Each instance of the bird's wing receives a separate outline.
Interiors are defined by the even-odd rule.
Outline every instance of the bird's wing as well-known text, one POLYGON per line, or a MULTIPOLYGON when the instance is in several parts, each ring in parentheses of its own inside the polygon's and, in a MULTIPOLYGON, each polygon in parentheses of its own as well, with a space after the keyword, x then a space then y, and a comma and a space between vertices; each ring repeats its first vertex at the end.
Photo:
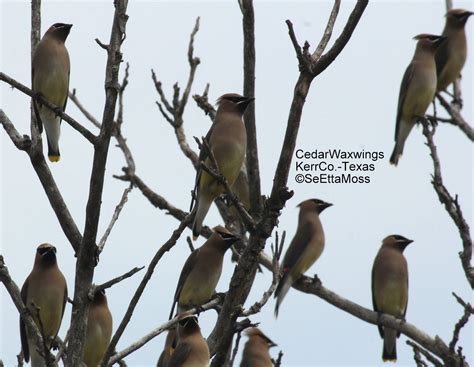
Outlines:
POLYGON ((182 269, 178 282, 173 301, 172 307, 170 313, 169 319, 173 318, 174 309, 179 299, 182 289, 187 278, 191 272, 197 260, 200 249, 195 249, 191 254, 186 261, 182 269))
POLYGON ((168 367, 181 367, 184 362, 185 362, 191 352, 192 348, 191 344, 184 342, 186 343, 181 343, 177 349, 173 353, 169 362, 168 367))
POLYGON ((283 269, 286 274, 286 269, 290 269, 293 268, 300 258, 300 257, 307 245, 311 238, 312 231, 310 222, 305 222, 300 226, 299 226, 295 235, 285 255, 283 262, 283 269))
MULTIPOLYGON (((193 192, 192 199, 190 207, 190 212, 192 211, 195 206, 199 193, 199 185, 202 172, 202 170, 199 166, 200 162, 204 162, 208 158, 207 151, 201 147, 199 156, 198 161, 198 166, 196 170, 196 177, 193 192)), ((207 134, 205 138, 205 140, 210 147, 210 138, 212 134, 214 124, 213 123, 207 134)))
MULTIPOLYGON (((29 360, 29 349, 26 331, 25 325, 21 317, 20 318, 20 331, 21 343, 23 354, 24 359, 27 363, 29 360)), ((21 291, 21 298, 26 307, 28 307, 26 304, 27 293, 28 289, 28 278, 23 285, 21 291)))
POLYGON ((402 115, 402 111, 409 85, 410 85, 413 78, 414 71, 414 67, 413 63, 410 63, 405 72, 401 83, 399 95, 397 113, 396 122, 395 137, 395 141, 397 141, 400 128, 401 119, 402 115))
MULTIPOLYGON (((372 298, 373 308, 375 312, 379 312, 376 302, 375 298, 374 283, 374 266, 372 269, 371 282, 372 298)), ((381 338, 384 338, 384 334, 383 327, 379 325, 378 324, 379 335, 380 333, 381 338)))
POLYGON ((447 44, 448 42, 444 41, 438 48, 435 54, 435 59, 437 74, 437 76, 440 76, 443 70, 447 63, 448 59, 448 51, 447 44))

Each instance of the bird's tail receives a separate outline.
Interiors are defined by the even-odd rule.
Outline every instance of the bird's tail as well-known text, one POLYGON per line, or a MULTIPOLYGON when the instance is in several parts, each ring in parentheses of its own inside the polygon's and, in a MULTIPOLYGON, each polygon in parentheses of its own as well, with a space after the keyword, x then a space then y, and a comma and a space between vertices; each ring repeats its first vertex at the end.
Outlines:
POLYGON ((394 149, 390 158, 390 163, 395 166, 399 165, 398 164, 398 162, 403 152, 403 144, 399 144, 398 141, 395 145, 394 149))
POLYGON ((212 203, 212 200, 210 200, 204 196, 198 197, 196 214, 195 216, 192 230, 193 232, 193 240, 195 240, 199 237, 202 227, 203 221, 207 214, 212 203))
POLYGON ((44 126, 46 131, 48 146, 48 157, 51 162, 58 162, 60 159, 59 145, 60 131, 60 119, 55 116, 49 116, 45 114, 43 121, 44 126))
POLYGON ((285 273, 279 282, 275 292, 274 297, 277 298, 277 299, 275 307, 275 317, 278 317, 279 308, 284 298, 288 292, 292 284, 292 279, 289 273, 285 273))
POLYGON ((397 361, 396 345, 397 331, 393 329, 385 328, 384 331, 384 341, 382 358, 384 362, 391 361, 397 361))

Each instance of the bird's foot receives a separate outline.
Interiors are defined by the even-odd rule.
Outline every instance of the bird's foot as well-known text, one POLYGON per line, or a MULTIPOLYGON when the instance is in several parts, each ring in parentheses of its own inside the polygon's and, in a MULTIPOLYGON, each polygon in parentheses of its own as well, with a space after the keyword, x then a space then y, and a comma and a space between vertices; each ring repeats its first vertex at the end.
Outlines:
POLYGON ((406 323, 406 320, 404 316, 400 316, 402 317, 397 317, 397 318, 402 326, 404 324, 406 323))
POLYGON ((61 115, 64 112, 62 108, 58 107, 55 107, 53 110, 56 116, 56 117, 61 115))

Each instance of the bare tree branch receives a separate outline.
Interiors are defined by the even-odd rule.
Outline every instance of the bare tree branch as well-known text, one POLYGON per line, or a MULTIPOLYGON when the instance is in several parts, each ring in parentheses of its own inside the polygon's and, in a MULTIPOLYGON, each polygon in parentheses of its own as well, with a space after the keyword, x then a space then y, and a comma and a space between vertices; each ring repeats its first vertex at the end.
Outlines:
POLYGON ((31 141, 28 135, 21 136, 13 124, 1 108, 0 110, 0 123, 11 140, 18 149, 28 152, 31 147, 31 141))
MULTIPOLYGON (((458 126, 466 135, 471 141, 474 141, 474 130, 467 121, 463 118, 458 109, 454 108, 440 93, 437 93, 436 97, 441 104, 445 109, 450 116, 451 116, 451 120, 447 121, 453 125, 458 126)), ((458 96, 460 93, 460 88, 458 88, 458 96)), ((439 120, 442 121, 444 120, 439 120)))
MULTIPOLYGON (((103 366, 111 366, 140 348, 157 336, 173 327, 178 321, 178 315, 176 317, 166 322, 153 330, 129 346, 125 348, 121 351, 117 353, 112 355, 107 364, 103 364, 103 366)), ((210 309, 216 309, 221 302, 221 298, 217 297, 207 303, 198 308, 191 309, 186 313, 193 314, 200 313, 206 311, 210 309)))
POLYGON ((116 207, 108 227, 107 228, 104 234, 99 242, 97 251, 99 255, 102 252, 106 242, 113 228, 113 227, 118 219, 121 212, 128 199, 128 195, 133 188, 133 184, 130 184, 124 191, 123 193, 120 201, 116 207))
POLYGON ((101 123, 83 106, 79 100, 76 93, 76 89, 73 89, 68 95, 70 100, 71 100, 87 119, 96 127, 100 129, 101 123))
POLYGON ((312 59, 316 61, 319 60, 331 38, 333 30, 339 11, 341 0, 335 0, 332 11, 329 18, 327 25, 322 38, 316 49, 312 55, 312 59))
POLYGON ((431 363, 436 367, 443 367, 443 364, 430 353, 426 350, 410 340, 407 340, 406 343, 413 348, 416 354, 415 350, 419 352, 418 353, 422 355, 431 363))
POLYGON ((194 56, 194 40, 199 28, 199 17, 198 17, 190 37, 187 55, 190 67, 188 79, 186 86, 181 98, 179 96, 180 91, 177 82, 174 86, 174 94, 172 104, 168 101, 162 88, 162 83, 157 78, 153 69, 152 72, 152 79, 156 89, 160 97, 161 103, 156 101, 161 113, 168 122, 174 129, 178 144, 184 154, 191 162, 195 168, 199 165, 198 156, 188 144, 183 126, 183 115, 191 90, 197 68, 200 62, 199 58, 194 56))
POLYGON ((464 218, 461 208, 459 204, 457 195, 453 198, 443 183, 439 158, 437 152, 433 137, 436 129, 433 125, 430 129, 430 123, 426 119, 421 119, 423 127, 423 133, 427 139, 426 145, 429 147, 434 167, 434 172, 432 176, 432 184, 437 194, 439 199, 454 222, 459 231, 463 246, 463 250, 459 254, 464 272, 471 287, 474 289, 474 269, 471 264, 472 254, 472 240, 470 234, 470 229, 468 224, 464 218))
POLYGON ((209 82, 206 86, 204 91, 202 95, 198 95, 198 94, 193 95, 193 98, 198 106, 199 107, 210 117, 211 121, 213 121, 215 117, 216 111, 212 104, 211 105, 208 101, 208 95, 210 84, 209 86, 209 82))
POLYGON ((104 108, 100 133, 94 148, 94 155, 90 183, 89 196, 86 208, 86 216, 84 234, 77 260, 74 298, 70 330, 70 341, 68 345, 66 367, 72 367, 81 365, 89 302, 88 295, 92 282, 97 255, 96 239, 101 206, 105 172, 110 140, 114 127, 114 118, 119 90, 118 81, 118 75, 122 59, 121 48, 122 43, 126 36, 125 30, 128 17, 126 13, 128 0, 115 0, 115 10, 109 46, 107 50, 108 55, 107 59, 105 83, 106 102, 104 108))
MULTIPOLYGON (((251 103, 246 109, 244 116, 244 120, 247 134, 247 144, 246 161, 251 208, 249 208, 256 218, 260 215, 262 208, 261 190, 259 165, 257 139, 255 109, 255 103, 251 103)), ((243 32, 243 61, 244 69, 243 92, 243 96, 255 98, 255 68, 256 58, 254 25, 255 21, 253 4, 253 0, 241 0, 240 5, 242 14, 243 32)))
POLYGON ((109 288, 118 283, 133 276, 135 274, 145 268, 144 267, 144 266, 140 267, 136 267, 132 269, 126 273, 122 275, 112 279, 102 284, 96 286, 92 286, 88 296, 91 301, 94 297, 95 293, 109 288))
POLYGON ((275 231, 275 245, 272 244, 271 248, 272 252, 272 281, 268 290, 264 292, 261 299, 253 304, 248 310, 244 310, 241 314, 242 317, 247 317, 254 314, 260 312, 263 307, 268 301, 275 290, 279 279, 280 274, 280 270, 279 261, 283 248, 286 235, 286 232, 284 232, 280 243, 278 233, 279 232, 275 231))
POLYGON ((217 343, 216 354, 212 362, 213 367, 223 366, 229 349, 231 345, 234 331, 232 327, 240 312, 241 306, 245 302, 254 279, 257 266, 257 259, 273 229, 277 223, 277 219, 285 203, 292 195, 286 187, 290 167, 296 142, 302 111, 311 82, 316 75, 324 70, 337 57, 349 40, 362 15, 368 2, 367 0, 357 2, 351 15, 341 35, 329 52, 316 63, 315 73, 311 74, 306 70, 301 70, 296 86, 288 120, 286 133, 273 183, 272 193, 264 206, 262 217, 257 224, 255 234, 251 234, 249 244, 245 249, 232 277, 227 295, 215 326, 217 343))
POLYGON ((30 89, 2 72, 0 72, 0 79, 8 84, 33 98, 49 109, 53 111, 73 128, 86 138, 91 144, 95 144, 96 140, 96 136, 86 128, 74 119, 67 114, 59 107, 51 103, 45 99, 40 94, 36 94, 30 89))
POLYGON ((318 281, 308 277, 304 276, 294 283, 293 287, 305 293, 316 295, 332 305, 362 320, 375 325, 380 325, 394 329, 399 331, 450 365, 463 366, 462 362, 458 356, 450 351, 445 342, 439 337, 432 338, 424 332, 413 325, 387 314, 381 314, 374 312, 338 295, 325 287, 318 281))
POLYGON ((455 348, 457 343, 459 339, 459 335, 461 330, 468 322, 471 315, 474 314, 474 310, 472 306, 464 301, 458 296, 453 292, 453 296, 455 297, 457 301, 464 309, 463 315, 460 319, 456 324, 453 332, 453 336, 451 341, 449 344, 449 348, 452 353, 455 353, 455 348))
POLYGON ((64 233, 74 249, 77 253, 82 240, 82 236, 77 227, 66 205, 42 154, 33 148, 31 141, 27 135, 21 136, 12 123, 2 110, 0 110, 0 123, 10 138, 17 148, 26 152, 29 156, 33 167, 37 174, 64 233))

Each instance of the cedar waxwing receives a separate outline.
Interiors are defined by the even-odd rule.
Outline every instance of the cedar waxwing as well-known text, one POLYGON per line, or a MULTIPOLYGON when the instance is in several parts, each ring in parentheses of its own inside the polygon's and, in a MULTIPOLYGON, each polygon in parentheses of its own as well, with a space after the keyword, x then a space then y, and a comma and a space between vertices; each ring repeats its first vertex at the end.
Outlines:
POLYGON ((173 315, 175 304, 178 303, 178 314, 191 308, 201 306, 212 298, 221 275, 224 255, 231 245, 240 239, 232 234, 222 226, 217 226, 209 239, 199 248, 193 251, 186 261, 181 272, 176 290, 170 315, 170 320, 173 315))
MULTIPOLYGON (((247 107, 254 99, 245 97, 232 93, 221 96, 218 101, 218 107, 214 121, 206 137, 209 147, 215 158, 219 171, 226 179, 231 188, 238 176, 245 158, 247 141, 246 130, 242 117, 247 107)), ((193 238, 196 240, 200 233, 203 221, 213 201, 225 191, 221 184, 205 171, 199 169, 197 173, 195 188, 191 205, 193 208, 194 200, 197 207, 193 225, 193 238)), ((199 160, 205 162, 208 166, 212 167, 212 161, 206 154, 205 150, 201 149, 199 160)))
POLYGON ((271 340, 257 328, 255 327, 245 331, 249 338, 244 348, 241 362, 240 367, 272 367, 273 365, 269 351, 270 348, 277 345, 271 340))
MULTIPOLYGON (((73 24, 56 23, 49 28, 43 36, 36 49, 33 57, 32 66, 32 91, 39 94, 48 101, 59 107, 64 111, 66 106, 67 101, 69 84, 70 64, 68 52, 65 46, 65 42, 73 24)), ((56 112, 49 109, 34 100, 33 104, 40 134, 44 125, 46 131, 48 146, 48 157, 51 162, 56 162, 60 160, 59 143, 61 119, 56 112)))
MULTIPOLYGON (((399 318, 404 318, 406 313, 408 298, 408 273, 407 262, 403 255, 403 250, 413 241, 399 235, 390 235, 384 239, 381 247, 374 261, 372 272, 372 298, 374 311, 381 313, 386 313, 399 318)), ((395 330, 379 326, 378 327, 380 335, 384 340, 383 353, 382 355, 383 361, 394 361, 397 359, 396 348, 396 339, 401 334, 395 330)))
POLYGON ((177 327, 178 331, 178 342, 169 362, 168 367, 209 367, 210 355, 208 346, 200 331, 200 329, 196 315, 187 315, 180 319, 177 327))
POLYGON ((324 249, 325 239, 323 228, 319 218, 320 213, 327 208, 333 205, 318 199, 308 199, 299 204, 300 210, 297 229, 295 235, 288 248, 284 257, 280 272, 283 272, 274 295, 277 300, 275 308, 275 316, 278 316, 279 307, 289 289, 295 281, 309 269, 320 256, 324 249))
MULTIPOLYGON (((35 260, 33 268, 23 285, 21 291, 21 297, 36 324, 40 328, 38 313, 43 327, 43 333, 46 345, 49 350, 58 333, 64 312, 67 296, 67 288, 66 281, 57 264, 56 255, 56 248, 50 244, 44 243, 37 247, 35 260)), ((21 318, 20 319, 20 332, 23 355, 26 362, 31 358, 31 367, 45 367, 45 361, 42 355, 43 351, 39 354, 35 344, 32 339, 28 338, 28 332, 21 318)))
POLYGON ((413 38, 418 40, 415 52, 412 60, 405 72, 402 81, 399 94, 396 122, 395 139, 395 146, 392 154, 390 158, 390 163, 396 166, 403 151, 404 145, 407 138, 413 127, 419 118, 424 116, 435 95, 437 79, 436 74, 436 67, 434 57, 437 48, 444 40, 446 37, 426 34, 420 34, 413 38))
POLYGON ((173 328, 169 330, 166 338, 165 345, 163 352, 161 354, 157 363, 157 367, 168 367, 169 365, 169 361, 176 347, 177 341, 176 329, 174 326, 173 328))
POLYGON ((94 298, 90 305, 89 310, 87 328, 83 354, 83 363, 88 367, 98 367, 104 356, 109 345, 112 334, 112 316, 108 307, 107 299, 104 290, 95 293, 94 298))
POLYGON ((437 83, 437 91, 443 91, 458 78, 465 63, 467 55, 467 46, 465 30, 465 25, 469 17, 474 13, 463 9, 452 9, 447 12, 445 26, 442 35, 446 37, 446 41, 442 43, 436 52, 435 56, 438 80, 437 83))

